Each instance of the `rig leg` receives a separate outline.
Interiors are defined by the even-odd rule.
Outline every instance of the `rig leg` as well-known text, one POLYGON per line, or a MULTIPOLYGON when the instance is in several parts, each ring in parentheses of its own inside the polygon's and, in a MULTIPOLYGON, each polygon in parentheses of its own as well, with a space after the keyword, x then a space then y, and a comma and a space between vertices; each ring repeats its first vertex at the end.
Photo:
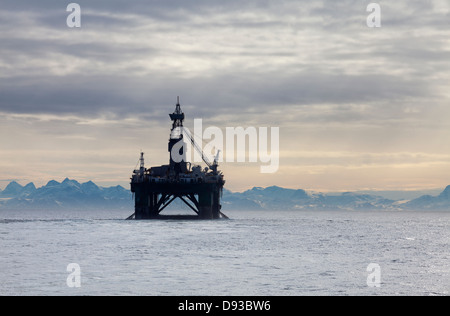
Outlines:
POLYGON ((199 194, 199 217, 203 219, 213 219, 213 200, 212 193, 210 192, 204 192, 199 194))
POLYGON ((213 219, 220 219, 220 211, 221 207, 220 202, 220 194, 218 190, 214 190, 212 194, 212 213, 213 219))

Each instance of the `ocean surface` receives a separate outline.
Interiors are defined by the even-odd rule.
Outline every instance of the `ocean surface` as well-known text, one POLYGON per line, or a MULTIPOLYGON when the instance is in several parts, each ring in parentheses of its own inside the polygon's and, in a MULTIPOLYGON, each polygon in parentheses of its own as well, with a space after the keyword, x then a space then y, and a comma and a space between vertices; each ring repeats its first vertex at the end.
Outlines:
POLYGON ((215 221, 124 221, 132 213, 99 211, 95 212, 14 212, 0 211, 0 295, 192 295, 196 296, 225 295, 285 296, 300 295, 450 295, 450 212, 311 211, 258 211, 224 212, 232 219, 215 221), (79 264, 79 287, 69 287, 67 280, 77 280, 67 266, 72 263, 79 264), (377 264, 378 270, 366 270, 370 264, 377 264), (374 278, 371 274, 376 271, 380 278, 374 278), (373 287, 375 280, 380 280, 377 287, 373 287))

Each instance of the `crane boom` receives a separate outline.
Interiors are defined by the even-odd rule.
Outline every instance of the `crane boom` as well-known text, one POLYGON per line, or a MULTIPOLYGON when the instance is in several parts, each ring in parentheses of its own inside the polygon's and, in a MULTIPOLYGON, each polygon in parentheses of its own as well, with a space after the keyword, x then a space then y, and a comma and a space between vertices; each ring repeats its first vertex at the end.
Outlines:
POLYGON ((192 135, 189 130, 183 127, 183 130, 188 137, 190 141, 198 153, 201 155, 202 159, 211 170, 216 171, 217 169, 217 156, 213 163, 210 162, 210 161, 205 155, 200 147, 195 141, 194 137, 192 135))

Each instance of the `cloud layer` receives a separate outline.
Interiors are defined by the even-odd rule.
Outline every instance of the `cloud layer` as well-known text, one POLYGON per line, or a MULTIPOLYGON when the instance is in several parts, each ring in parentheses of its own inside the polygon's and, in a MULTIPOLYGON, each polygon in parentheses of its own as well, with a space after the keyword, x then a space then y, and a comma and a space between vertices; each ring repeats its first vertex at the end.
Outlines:
MULTIPOLYGON (((351 189, 362 187, 410 186, 412 180, 401 173, 390 183, 382 183, 387 174, 369 172, 371 179, 357 176, 346 184, 345 175, 369 154, 373 165, 382 170, 387 156, 401 153, 420 154, 425 159, 406 161, 404 166, 418 178, 429 172, 431 181, 414 181, 418 186, 443 185, 445 180, 434 176, 439 168, 447 168, 449 126, 445 118, 450 114, 448 84, 450 80, 450 17, 448 1, 379 2, 382 8, 382 28, 368 29, 366 22, 368 1, 179 1, 97 1, 79 2, 82 9, 82 28, 68 29, 66 6, 59 1, 2 1, 0 5, 0 141, 3 178, 36 181, 35 177, 50 179, 56 176, 126 184, 129 164, 140 149, 155 152, 153 164, 166 163, 165 143, 169 124, 167 113, 171 112, 179 94, 188 119, 200 117, 214 126, 280 126, 282 170, 268 179, 258 174, 259 167, 223 166, 233 178, 232 188, 244 188, 265 183, 307 188, 338 189, 336 182, 323 177, 312 177, 308 171, 333 169, 333 176, 351 189), (304 152, 351 152, 353 159, 327 154, 325 160, 305 159, 304 152), (34 167, 33 172, 15 171, 22 162, 34 167), (15 153, 25 153, 30 159, 12 159, 15 153), (91 164, 97 157, 105 164, 91 164), (64 161, 54 170, 45 164, 54 165, 64 161), (437 166, 435 157, 441 157, 437 166)), ((395 169, 401 162, 396 159, 383 170, 395 169)))

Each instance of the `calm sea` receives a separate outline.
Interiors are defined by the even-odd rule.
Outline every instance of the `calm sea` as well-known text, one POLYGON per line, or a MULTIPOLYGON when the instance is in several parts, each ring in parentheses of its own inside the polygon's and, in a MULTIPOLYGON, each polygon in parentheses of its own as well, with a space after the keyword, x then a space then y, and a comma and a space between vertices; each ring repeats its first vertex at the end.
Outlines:
POLYGON ((450 212, 378 212, 323 211, 225 212, 232 219, 215 221, 124 221, 130 213, 116 212, 12 212, 0 211, 0 295, 252 295, 261 296, 284 295, 448 295, 450 290, 450 212), (79 279, 76 274, 78 270, 66 270, 70 262, 79 265, 79 279), (80 280, 79 287, 68 287, 68 281, 80 280))

